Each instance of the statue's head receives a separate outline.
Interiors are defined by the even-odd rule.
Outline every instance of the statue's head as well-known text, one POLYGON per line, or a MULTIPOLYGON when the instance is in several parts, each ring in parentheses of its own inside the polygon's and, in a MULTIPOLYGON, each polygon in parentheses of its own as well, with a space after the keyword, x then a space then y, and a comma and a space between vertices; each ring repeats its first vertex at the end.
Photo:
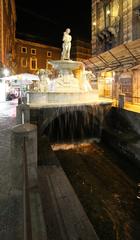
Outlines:
POLYGON ((71 31, 70 28, 67 28, 66 31, 68 33, 72 32, 71 31))

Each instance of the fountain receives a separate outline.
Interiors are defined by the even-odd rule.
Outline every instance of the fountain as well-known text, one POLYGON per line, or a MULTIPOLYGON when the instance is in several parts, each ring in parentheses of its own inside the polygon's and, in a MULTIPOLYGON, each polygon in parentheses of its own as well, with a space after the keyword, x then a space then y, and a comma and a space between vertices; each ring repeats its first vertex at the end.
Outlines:
MULTIPOLYGON (((38 122, 39 130, 42 135, 47 128, 47 133, 52 132, 56 132, 56 130, 51 130, 52 128, 51 124, 58 118, 59 125, 59 129, 63 130, 62 129, 65 124, 66 128, 63 133, 61 132, 60 135, 67 135, 68 131, 66 129, 70 128, 70 135, 75 128, 77 129, 80 125, 81 131, 85 131, 89 134, 94 127, 94 133, 96 125, 99 130, 97 135, 100 135, 101 127, 103 120, 104 113, 110 109, 112 102, 107 100, 103 100, 99 99, 98 94, 98 89, 93 89, 90 84, 90 80, 93 76, 92 72, 86 71, 83 63, 79 61, 74 61, 70 59, 70 46, 68 41, 68 45, 63 43, 63 49, 61 57, 61 60, 50 60, 49 63, 52 69, 46 70, 40 70, 40 81, 37 88, 33 91, 28 92, 29 98, 28 96, 31 114, 31 122, 38 122), (80 120, 83 124, 79 124, 80 120), (87 128, 88 124, 91 127, 87 128)), ((79 133, 76 135, 79 136, 79 133)))
POLYGON ((97 89, 93 90, 89 82, 88 75, 88 71, 85 70, 83 62, 68 60, 52 60, 48 62, 52 67, 52 71, 55 72, 56 77, 51 78, 52 72, 48 77, 47 71, 45 71, 41 74, 40 79, 40 84, 39 82, 38 87, 35 91, 29 92, 28 93, 29 104, 34 105, 39 105, 62 104, 84 103, 86 102, 93 101, 94 98, 98 99, 98 94, 97 89))
MULTIPOLYGON (((64 32, 63 43, 63 48, 61 56, 61 60, 53 60, 49 61, 51 68, 50 70, 45 70, 40 71, 40 81, 38 85, 34 91, 30 91, 27 93, 28 97, 28 103, 31 105, 40 105, 40 106, 56 104, 62 105, 65 104, 73 104, 91 102, 96 99, 98 99, 98 93, 97 89, 92 88, 89 82, 89 75, 88 71, 86 71, 83 63, 79 61, 74 61, 70 59, 71 38, 69 34, 70 29, 66 29, 66 32, 64 32)), ((91 73, 93 78, 94 76, 91 72, 91 73)))

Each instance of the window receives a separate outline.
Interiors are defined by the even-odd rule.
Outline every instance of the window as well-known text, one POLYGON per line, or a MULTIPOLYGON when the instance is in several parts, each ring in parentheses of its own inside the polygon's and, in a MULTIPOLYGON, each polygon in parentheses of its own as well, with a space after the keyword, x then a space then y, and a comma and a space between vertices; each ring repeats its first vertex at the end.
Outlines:
POLYGON ((27 47, 21 47, 21 53, 27 53, 27 47))
POLYGON ((31 48, 31 53, 32 55, 36 55, 36 49, 31 48))
POLYGON ((37 70, 37 58, 30 58, 30 69, 33 70, 37 70))
POLYGON ((22 67, 26 68, 27 66, 27 58, 22 57, 21 60, 21 67, 22 67))
POLYGON ((52 52, 51 51, 47 51, 47 57, 52 57, 52 52))

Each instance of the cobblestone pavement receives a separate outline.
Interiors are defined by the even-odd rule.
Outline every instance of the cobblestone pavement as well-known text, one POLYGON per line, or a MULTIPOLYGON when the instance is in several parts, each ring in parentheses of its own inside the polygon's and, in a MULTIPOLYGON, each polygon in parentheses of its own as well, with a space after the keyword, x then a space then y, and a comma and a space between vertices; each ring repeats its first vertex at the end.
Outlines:
POLYGON ((0 239, 6 240, 19 239, 21 239, 16 237, 17 233, 18 235, 17 231, 16 226, 19 221, 19 216, 20 216, 19 212, 21 201, 20 196, 19 198, 18 193, 14 193, 11 182, 11 160, 10 156, 11 142, 11 129, 15 124, 16 126, 16 109, 17 101, 13 100, 15 101, 11 101, 0 103, 0 239))
POLYGON ((11 127, 15 125, 16 123, 16 118, 15 120, 16 114, 16 102, 6 102, 4 103, 0 103, 0 194, 8 194, 11 187, 10 184, 10 142, 10 137, 11 127))

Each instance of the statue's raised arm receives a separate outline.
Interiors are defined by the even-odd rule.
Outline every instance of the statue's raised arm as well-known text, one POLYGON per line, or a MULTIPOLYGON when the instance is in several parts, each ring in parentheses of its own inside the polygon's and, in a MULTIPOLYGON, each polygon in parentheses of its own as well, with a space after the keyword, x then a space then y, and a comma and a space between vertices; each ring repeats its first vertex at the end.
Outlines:
POLYGON ((63 40, 62 38, 63 42, 62 47, 61 59, 64 60, 70 60, 70 54, 71 46, 71 42, 72 38, 70 34, 69 34, 71 30, 68 28, 67 28, 64 33, 63 36, 63 40))

